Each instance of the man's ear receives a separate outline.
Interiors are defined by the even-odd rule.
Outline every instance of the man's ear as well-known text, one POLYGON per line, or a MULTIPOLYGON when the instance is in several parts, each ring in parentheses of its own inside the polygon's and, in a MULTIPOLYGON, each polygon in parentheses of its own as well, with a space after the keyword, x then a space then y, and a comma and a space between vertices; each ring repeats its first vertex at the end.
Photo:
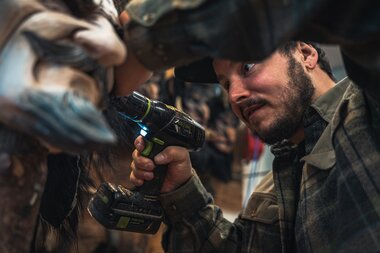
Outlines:
POLYGON ((297 48, 301 55, 301 60, 304 64, 307 69, 314 69, 317 65, 319 55, 315 48, 313 47, 309 44, 302 42, 298 42, 297 44, 297 48))

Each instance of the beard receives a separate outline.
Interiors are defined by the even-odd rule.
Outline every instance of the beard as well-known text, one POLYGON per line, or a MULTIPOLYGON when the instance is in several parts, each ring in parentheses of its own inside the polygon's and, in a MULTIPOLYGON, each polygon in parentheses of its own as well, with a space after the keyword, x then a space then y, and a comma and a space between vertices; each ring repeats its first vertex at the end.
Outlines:
POLYGON ((310 106, 315 89, 310 78, 305 72, 302 67, 293 57, 289 57, 289 61, 288 74, 290 79, 284 90, 281 100, 283 101, 283 110, 275 113, 275 120, 267 129, 252 129, 253 132, 267 144, 273 144, 293 136, 302 124, 303 116, 306 109, 310 106))

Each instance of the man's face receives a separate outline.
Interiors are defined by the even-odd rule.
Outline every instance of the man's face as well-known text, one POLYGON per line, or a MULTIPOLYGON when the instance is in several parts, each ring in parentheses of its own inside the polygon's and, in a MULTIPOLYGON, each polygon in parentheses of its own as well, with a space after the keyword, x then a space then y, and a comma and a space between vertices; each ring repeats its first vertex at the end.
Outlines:
POLYGON ((300 127, 304 111, 311 102, 314 92, 314 87, 309 77, 305 72, 301 64, 295 58, 276 52, 271 57, 257 64, 238 63, 225 60, 214 60, 214 68, 221 85, 228 91, 230 103, 235 114, 256 134, 266 143, 271 144, 282 140, 291 138, 300 127))

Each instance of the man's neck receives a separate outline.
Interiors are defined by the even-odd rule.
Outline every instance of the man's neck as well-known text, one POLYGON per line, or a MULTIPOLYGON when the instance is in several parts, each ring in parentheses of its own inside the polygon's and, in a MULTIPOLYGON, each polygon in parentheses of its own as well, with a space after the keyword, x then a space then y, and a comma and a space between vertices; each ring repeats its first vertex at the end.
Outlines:
POLYGON ((312 100, 312 102, 314 102, 321 96, 334 87, 335 83, 335 81, 330 78, 325 72, 320 69, 315 70, 320 73, 319 74, 313 75, 312 79, 313 85, 314 83, 315 91, 312 100))

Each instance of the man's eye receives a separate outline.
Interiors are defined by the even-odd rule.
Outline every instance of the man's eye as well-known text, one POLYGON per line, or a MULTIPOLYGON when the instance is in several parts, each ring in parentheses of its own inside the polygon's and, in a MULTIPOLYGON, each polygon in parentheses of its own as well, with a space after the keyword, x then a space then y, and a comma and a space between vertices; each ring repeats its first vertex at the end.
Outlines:
POLYGON ((243 75, 249 74, 255 65, 255 63, 244 63, 246 64, 242 64, 242 71, 243 75))

